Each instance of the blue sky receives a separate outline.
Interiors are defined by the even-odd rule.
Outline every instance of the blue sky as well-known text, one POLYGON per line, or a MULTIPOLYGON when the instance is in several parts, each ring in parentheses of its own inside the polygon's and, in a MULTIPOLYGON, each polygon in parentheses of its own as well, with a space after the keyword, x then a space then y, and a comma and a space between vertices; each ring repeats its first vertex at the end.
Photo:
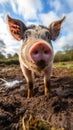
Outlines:
POLYGON ((62 47, 67 44, 72 45, 73 43, 73 0, 0 0, 0 40, 3 40, 6 45, 6 52, 14 54, 16 52, 18 52, 19 48, 19 47, 21 43, 17 41, 11 36, 7 25, 6 14, 9 13, 11 17, 13 17, 19 19, 25 23, 26 25, 35 24, 39 24, 47 26, 52 22, 61 18, 62 18, 63 15, 66 15, 66 19, 62 26, 61 32, 57 40, 53 42, 54 53, 55 52, 63 49, 62 48, 62 47))

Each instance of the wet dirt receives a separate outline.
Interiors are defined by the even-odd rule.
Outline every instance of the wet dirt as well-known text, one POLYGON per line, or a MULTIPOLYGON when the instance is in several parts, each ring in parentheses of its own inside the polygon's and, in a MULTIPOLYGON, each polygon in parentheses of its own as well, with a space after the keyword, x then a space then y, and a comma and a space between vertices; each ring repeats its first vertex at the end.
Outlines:
POLYGON ((16 80, 21 81, 23 82, 16 83, 14 86, 8 87, 3 85, 5 81, 1 80, 0 81, 0 130, 21 130, 22 124, 22 118, 26 116, 31 114, 37 116, 41 117, 43 121, 48 121, 50 125, 53 125, 57 127, 55 128, 65 128, 65 130, 73 130, 73 75, 70 70, 71 69, 59 68, 60 69, 55 68, 52 70, 51 83, 51 91, 50 95, 44 96, 44 95, 43 76, 37 75, 35 73, 34 88, 34 95, 32 98, 28 99, 27 96, 27 85, 24 77, 19 66, 20 65, 11 65, 9 66, 4 65, 0 66, 0 79, 3 79, 9 82, 16 80))

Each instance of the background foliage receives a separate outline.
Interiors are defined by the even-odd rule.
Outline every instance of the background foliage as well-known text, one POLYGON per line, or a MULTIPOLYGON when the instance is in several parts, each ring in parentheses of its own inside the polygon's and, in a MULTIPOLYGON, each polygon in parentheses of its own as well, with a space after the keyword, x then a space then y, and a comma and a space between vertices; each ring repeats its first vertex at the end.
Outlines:
MULTIPOLYGON (((60 62, 73 61, 73 45, 68 45, 68 44, 64 46, 63 45, 62 51, 60 51, 56 52, 54 59, 54 62, 60 62)), ((4 45, 3 41, 0 40, 0 64, 4 64, 2 63, 10 65, 8 64, 19 64, 18 55, 16 52, 14 55, 9 54, 11 53, 6 54, 5 49, 5 43, 4 45)))

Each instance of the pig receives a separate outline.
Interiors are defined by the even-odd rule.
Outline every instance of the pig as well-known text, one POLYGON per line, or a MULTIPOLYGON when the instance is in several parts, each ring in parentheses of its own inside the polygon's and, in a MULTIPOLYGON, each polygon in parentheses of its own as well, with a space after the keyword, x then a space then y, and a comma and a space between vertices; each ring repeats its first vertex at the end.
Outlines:
POLYGON ((64 16, 59 20, 53 22, 47 27, 40 25, 31 25, 27 27, 23 22, 17 19, 11 18, 8 14, 7 17, 7 22, 11 33, 14 38, 19 41, 23 41, 22 42, 19 52, 19 60, 21 69, 25 78, 27 82, 28 88, 28 98, 32 97, 33 95, 33 83, 32 72, 36 72, 34 73, 40 74, 40 73, 44 75, 44 92, 45 96, 51 92, 50 89, 50 80, 52 68, 54 57, 54 53, 52 44, 52 40, 56 40, 59 35, 61 28, 61 26, 64 20, 65 20, 65 16, 64 16))

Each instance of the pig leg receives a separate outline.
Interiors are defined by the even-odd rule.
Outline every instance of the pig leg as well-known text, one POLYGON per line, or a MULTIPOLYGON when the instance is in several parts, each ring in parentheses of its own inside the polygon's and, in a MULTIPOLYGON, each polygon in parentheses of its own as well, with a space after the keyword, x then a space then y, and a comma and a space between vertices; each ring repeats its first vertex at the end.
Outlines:
POLYGON ((48 81, 45 77, 44 80, 44 87, 45 91, 44 89, 45 96, 50 93, 50 78, 48 81))
POLYGON ((49 68, 45 70, 44 79, 44 90, 45 96, 50 93, 50 80, 51 72, 51 68, 49 68))
POLYGON ((30 98, 32 96, 33 92, 33 82, 32 75, 31 71, 27 69, 27 68, 22 65, 21 64, 21 68, 24 76, 27 82, 28 88, 28 98, 30 98))

